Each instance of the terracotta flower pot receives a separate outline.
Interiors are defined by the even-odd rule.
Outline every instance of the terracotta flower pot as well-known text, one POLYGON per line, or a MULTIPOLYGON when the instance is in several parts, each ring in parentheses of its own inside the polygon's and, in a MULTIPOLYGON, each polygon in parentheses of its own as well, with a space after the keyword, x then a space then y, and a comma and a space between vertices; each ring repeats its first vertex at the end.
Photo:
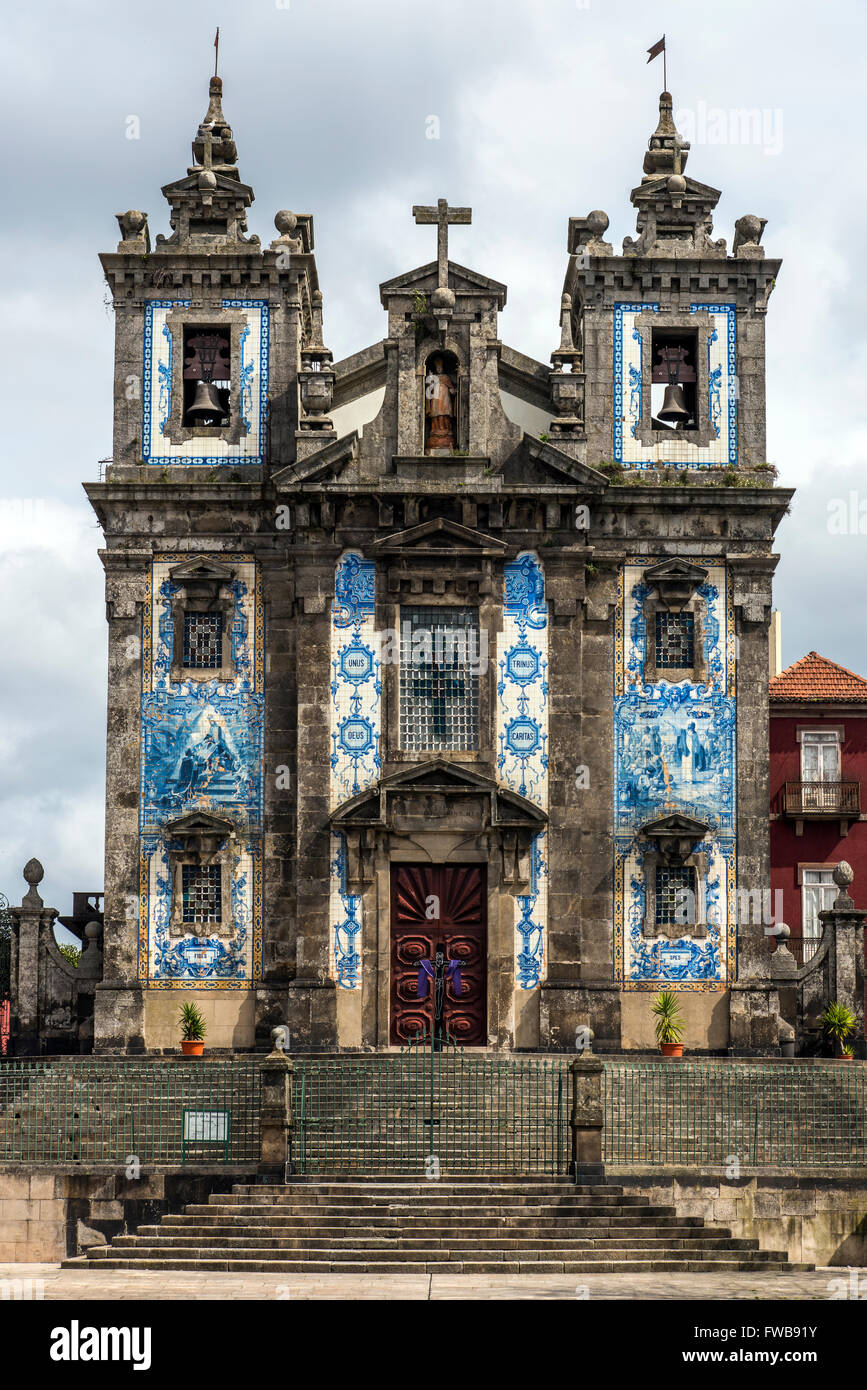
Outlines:
POLYGON ((202 1056, 204 1049, 204 1041, 182 1040, 181 1043, 182 1053, 186 1056, 202 1056))
POLYGON ((836 1060, 843 1062, 851 1062, 854 1060, 854 1056, 840 1053, 837 1056, 836 1060))
POLYGON ((680 1058, 683 1054, 683 1043, 661 1043, 660 1048, 661 1054, 666 1057, 673 1057, 680 1058))

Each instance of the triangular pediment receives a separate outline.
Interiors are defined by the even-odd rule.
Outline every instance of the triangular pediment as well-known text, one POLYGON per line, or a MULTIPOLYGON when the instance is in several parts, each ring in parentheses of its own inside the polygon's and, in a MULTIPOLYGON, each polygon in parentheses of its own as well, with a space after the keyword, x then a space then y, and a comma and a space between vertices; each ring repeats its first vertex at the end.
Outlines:
POLYGON ((209 559, 201 558, 193 558, 179 563, 170 569, 170 577, 173 582, 180 583, 191 580, 206 581, 213 581, 223 584, 230 583, 234 578, 234 571, 229 567, 209 559))
POLYGON ((509 548, 507 543, 487 534, 442 517, 432 519, 383 538, 372 545, 370 551, 372 555, 398 555, 408 553, 418 556, 428 556, 438 554, 456 557, 461 555, 496 556, 505 554, 509 548))
MULTIPOLYGON (((672 195, 668 183, 669 175, 665 174, 657 178, 647 180, 632 190, 630 199, 634 206, 639 203, 656 203, 661 197, 670 202, 672 195)), ((721 191, 684 175, 685 189, 677 193, 677 197, 687 203, 694 202, 716 206, 721 196, 721 191)))
MULTIPOLYGON (((502 283, 448 260, 448 286, 457 294, 489 295, 496 297, 500 310, 506 303, 507 287, 502 283)), ((384 307, 388 307, 387 300, 390 296, 424 288, 432 290, 436 288, 438 272, 437 262, 435 261, 380 284, 380 296, 384 307)))
POLYGON ((644 577, 647 584, 652 584, 659 580, 684 580, 697 584, 703 583, 707 578, 708 570, 680 557, 674 557, 648 567, 644 570, 644 577))
POLYGON ((547 817, 544 811, 529 800, 474 769, 442 759, 435 759, 398 771, 345 802, 331 814, 330 823, 335 831, 367 825, 389 823, 388 801, 393 796, 427 796, 434 794, 448 799, 482 795, 490 804, 489 822, 492 827, 500 829, 521 829, 536 834, 547 825, 547 817))
MULTIPOLYGON (((220 173, 215 170, 210 170, 216 182, 211 191, 235 198, 245 198, 248 203, 253 201, 253 188, 235 178, 220 173)), ((186 194, 201 197, 201 187, 199 181, 201 170, 197 171, 162 187, 162 193, 170 202, 173 196, 186 194)))
POLYGON ((165 829, 170 836, 180 838, 204 834, 226 836, 232 833, 234 829, 233 823, 225 818, 217 816, 202 810, 193 810, 165 823, 165 829))
POLYGON ((649 838, 686 838, 699 839, 706 835, 710 827, 707 823, 682 813, 674 812, 646 822, 640 827, 641 834, 649 838))
POLYGON ((327 481, 338 478, 357 457, 359 437, 358 430, 337 440, 331 440, 316 452, 273 473, 272 480, 278 491, 288 491, 299 485, 327 481))

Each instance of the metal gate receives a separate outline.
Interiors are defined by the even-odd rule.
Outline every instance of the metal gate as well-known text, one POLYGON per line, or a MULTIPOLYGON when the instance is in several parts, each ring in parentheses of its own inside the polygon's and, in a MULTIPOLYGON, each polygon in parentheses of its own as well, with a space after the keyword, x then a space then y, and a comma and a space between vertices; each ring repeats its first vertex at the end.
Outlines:
POLYGON ((519 1057, 465 1052, 447 1039, 432 1046, 429 1034, 398 1053, 295 1058, 293 1165, 299 1174, 378 1173, 430 1176, 482 1173, 559 1175, 569 1171, 569 1067, 566 1058, 519 1057))

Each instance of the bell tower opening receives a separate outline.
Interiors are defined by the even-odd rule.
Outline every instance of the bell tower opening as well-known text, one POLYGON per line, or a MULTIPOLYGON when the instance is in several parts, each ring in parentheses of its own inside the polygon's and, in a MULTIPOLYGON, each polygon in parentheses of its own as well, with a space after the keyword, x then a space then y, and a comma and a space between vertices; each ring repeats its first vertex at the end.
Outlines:
POLYGON ((190 324, 183 328, 184 367, 183 374, 183 425, 187 428, 206 426, 226 427, 230 422, 231 363, 231 340, 229 330, 225 327, 190 324))
POLYGON ((654 330, 652 336, 651 411, 654 429, 695 430, 697 426, 697 373, 696 369, 697 333, 693 331, 675 330, 654 330))

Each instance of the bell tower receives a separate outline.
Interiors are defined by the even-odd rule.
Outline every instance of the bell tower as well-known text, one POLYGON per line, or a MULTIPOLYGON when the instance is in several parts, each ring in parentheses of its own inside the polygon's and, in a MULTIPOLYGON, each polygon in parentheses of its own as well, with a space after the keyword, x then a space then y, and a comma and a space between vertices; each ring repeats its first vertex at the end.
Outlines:
POLYGON ((765 315, 781 262, 766 258, 761 242, 765 219, 749 215, 737 219, 731 255, 724 239, 714 240, 712 216, 721 192, 685 174, 690 148, 674 126, 671 94, 660 94, 658 123, 644 156, 643 177, 629 197, 636 211, 637 236, 625 238, 619 257, 604 239, 609 219, 602 211, 569 220, 569 265, 564 286, 575 336, 583 347, 586 399, 587 464, 605 463, 628 472, 663 469, 700 471, 708 481, 731 469, 743 474, 767 475, 765 428, 765 315))
POLYGON ((283 730, 293 725, 291 682, 277 680, 265 714, 269 665, 279 678, 280 654, 266 661, 265 612, 272 612, 277 629, 293 601, 268 486, 274 458, 295 458, 328 435, 332 357, 322 342, 322 303, 313 251, 312 216, 278 211, 275 239, 265 248, 246 225, 255 194, 239 173, 237 148, 222 106, 222 80, 214 76, 186 173, 161 190, 169 206, 169 234, 151 237, 145 212, 119 214, 121 238, 116 250, 101 257, 115 312, 114 447, 104 480, 86 486, 103 530, 109 634, 105 974, 96 1005, 95 1046, 98 1051, 174 1048, 178 989, 200 993, 212 1048, 249 1046, 286 1012, 274 1003, 267 981, 284 976, 289 920, 285 863, 274 855, 273 826, 292 832, 293 801, 265 770, 285 764, 293 749, 283 730), (278 925, 266 938, 263 907, 269 893, 278 925))

